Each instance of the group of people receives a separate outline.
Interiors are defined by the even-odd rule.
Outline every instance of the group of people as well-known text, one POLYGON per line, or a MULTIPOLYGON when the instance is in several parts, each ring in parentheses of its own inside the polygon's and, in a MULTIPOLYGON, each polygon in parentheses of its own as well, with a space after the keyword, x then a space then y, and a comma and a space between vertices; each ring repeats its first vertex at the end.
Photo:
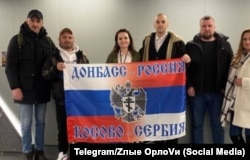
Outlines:
MULTIPOLYGON (((191 112, 191 127, 192 143, 197 144, 203 143, 203 134, 205 113, 208 112, 212 133, 213 143, 224 144, 224 133, 223 126, 229 122, 230 126, 230 136, 233 143, 250 143, 250 114, 249 100, 248 95, 250 91, 250 73, 247 68, 250 64, 250 29, 243 31, 237 53, 234 55, 227 36, 215 31, 215 21, 213 17, 209 16, 205 16, 200 19, 200 32, 190 41, 186 45, 180 36, 173 32, 168 30, 168 19, 165 14, 161 13, 156 15, 154 22, 155 31, 146 36, 143 41, 141 50, 137 51, 134 46, 132 37, 130 33, 127 29, 121 29, 116 32, 115 37, 115 43, 113 49, 106 59, 106 63, 128 63, 176 58, 181 58, 186 64, 187 68, 186 75, 186 83, 188 106, 191 112), (245 139, 242 137, 242 129, 245 129, 245 139)), ((50 100, 50 94, 51 90, 56 106, 56 115, 58 130, 58 160, 67 159, 68 148, 66 114, 63 83, 63 71, 66 63, 84 64, 89 63, 87 56, 81 51, 75 42, 73 33, 70 28, 63 28, 59 34, 59 44, 56 46, 51 39, 47 36, 47 32, 43 25, 43 14, 38 10, 34 9, 29 12, 26 21, 21 25, 19 33, 11 38, 8 48, 6 68, 6 73, 14 101, 19 104, 22 138, 22 146, 25 160, 47 160, 43 152, 44 146, 44 136, 46 105, 50 100), (35 142, 33 147, 31 131, 33 112, 35 119, 35 142)), ((177 144, 179 139, 172 139, 170 140, 152 142, 156 144, 177 144)))

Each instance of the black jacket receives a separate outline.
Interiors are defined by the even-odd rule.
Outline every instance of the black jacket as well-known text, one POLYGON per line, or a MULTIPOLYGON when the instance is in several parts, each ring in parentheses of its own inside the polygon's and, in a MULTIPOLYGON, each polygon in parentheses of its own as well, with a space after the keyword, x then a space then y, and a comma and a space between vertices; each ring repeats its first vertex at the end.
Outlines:
MULTIPOLYGON (((191 59, 191 63, 190 63, 188 68, 187 69, 187 89, 190 87, 194 87, 196 94, 199 94, 204 93, 204 68, 205 70, 204 56, 203 47, 202 49, 200 34, 196 34, 198 35, 195 35, 193 40, 188 42, 186 45, 186 50, 191 59)), ((215 71, 217 76, 216 83, 216 90, 219 92, 223 91, 225 88, 226 83, 228 75, 229 68, 233 54, 233 52, 230 43, 226 40, 228 40, 228 37, 224 36, 225 35, 219 33, 215 33, 216 42, 217 50, 217 70, 215 71)))
POLYGON ((171 31, 168 31, 168 35, 159 49, 158 53, 155 48, 155 39, 156 33, 154 32, 146 36, 144 40, 143 41, 143 45, 139 52, 141 55, 141 60, 143 61, 154 60, 169 59, 169 58, 173 59, 174 58, 178 58, 182 57, 185 53, 185 44, 181 37, 175 33, 171 31), (168 53, 170 56, 168 59, 167 57, 168 53), (149 39, 149 43, 145 42, 149 39))
MULTIPOLYGON (((58 49, 56 49, 56 52, 47 59, 43 69, 43 77, 46 79, 51 81, 52 83, 52 96, 55 101, 56 105, 64 106, 65 104, 64 91, 63 72, 58 70, 56 66, 58 62, 63 62, 63 60, 58 49)), ((86 55, 82 54, 84 53, 80 50, 75 53, 77 58, 77 64, 88 64, 89 62, 89 61, 86 56, 86 55)))
POLYGON ((18 39, 18 35, 13 36, 10 41, 8 46, 6 67, 5 70, 9 84, 11 89, 21 88, 24 97, 22 101, 15 101, 15 102, 27 104, 44 103, 49 101, 51 96, 50 92, 51 86, 49 81, 45 80, 42 76, 42 69, 46 59, 47 59, 48 55, 52 52, 55 47, 53 43, 48 41, 48 38, 46 37, 47 33, 43 26, 38 34, 32 31, 28 26, 25 21, 20 28, 20 33, 22 34, 23 38, 21 49, 19 49, 18 39))

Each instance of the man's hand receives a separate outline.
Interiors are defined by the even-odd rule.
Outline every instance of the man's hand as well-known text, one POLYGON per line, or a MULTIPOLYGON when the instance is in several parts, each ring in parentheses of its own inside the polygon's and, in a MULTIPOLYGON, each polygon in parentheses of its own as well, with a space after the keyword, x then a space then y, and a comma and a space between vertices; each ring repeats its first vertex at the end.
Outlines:
POLYGON ((185 54, 180 58, 186 63, 190 63, 191 61, 191 59, 189 55, 185 54))
POLYGON ((15 88, 17 89, 13 89, 12 92, 12 96, 14 100, 16 100, 21 101, 23 98, 23 94, 21 89, 19 88, 15 88))
POLYGON ((59 71, 63 71, 64 67, 65 69, 65 64, 63 62, 59 62, 58 64, 57 62, 57 68, 59 71))
POLYGON ((195 92, 194 87, 189 87, 191 88, 188 88, 187 92, 188 96, 195 96, 195 92))

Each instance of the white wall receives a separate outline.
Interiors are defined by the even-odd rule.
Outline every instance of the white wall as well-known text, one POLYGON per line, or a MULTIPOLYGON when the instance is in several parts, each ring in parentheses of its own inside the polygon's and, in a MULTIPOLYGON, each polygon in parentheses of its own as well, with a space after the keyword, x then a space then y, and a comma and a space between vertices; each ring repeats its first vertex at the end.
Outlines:
MULTIPOLYGON (((114 35, 117 30, 121 28, 127 28, 131 33, 134 39, 135 47, 139 51, 144 35, 154 30, 153 25, 153 21, 156 14, 162 12, 167 14, 170 22, 169 29, 174 31, 183 37, 185 42, 191 40, 195 34, 199 32, 199 19, 205 15, 210 15, 214 17, 216 21, 217 30, 229 36, 234 51, 236 51, 242 30, 250 27, 249 21, 250 17, 249 11, 250 1, 246 0, 238 1, 234 0, 147 0, 0 0, 0 51, 6 51, 8 43, 11 37, 18 32, 21 23, 25 21, 28 11, 35 8, 41 10, 44 16, 44 25, 52 39, 57 43, 58 35, 59 31, 64 27, 71 27, 74 33, 76 42, 82 50, 86 52, 89 58, 91 63, 101 63, 105 62, 107 56, 113 47, 114 41, 114 35)), ((54 105, 51 101, 48 107, 46 133, 46 144, 56 144, 56 127, 54 105)), ((5 75, 4 68, 0 68, 0 95, 6 101, 8 106, 18 118, 18 111, 16 105, 12 103, 11 95, 5 75)), ((206 134, 206 143, 211 143, 211 139, 209 130, 208 121, 206 121, 205 136, 206 134)), ((190 138, 189 127, 188 129, 187 136, 181 139, 181 143, 188 143, 190 138)), ((189 118, 187 114, 187 120, 189 126, 189 118)), ((230 142, 227 136, 227 142, 230 142)))

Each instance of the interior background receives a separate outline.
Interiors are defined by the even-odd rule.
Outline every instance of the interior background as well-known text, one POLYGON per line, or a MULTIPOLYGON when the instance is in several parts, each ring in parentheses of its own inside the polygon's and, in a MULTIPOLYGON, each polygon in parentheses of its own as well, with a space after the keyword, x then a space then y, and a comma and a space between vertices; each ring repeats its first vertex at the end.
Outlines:
MULTIPOLYGON (((249 22, 250 16, 249 12, 250 0, 187 0, 98 0, 0 0, 0 51, 6 51, 10 38, 19 31, 20 26, 26 19, 28 11, 32 9, 38 9, 43 12, 44 20, 44 25, 49 35, 57 45, 59 32, 63 27, 68 27, 72 29, 74 33, 76 42, 87 55, 91 63, 104 63, 114 44, 114 36, 116 31, 121 28, 126 28, 131 32, 136 49, 140 49, 144 36, 154 30, 153 25, 155 15, 161 12, 167 14, 169 21, 169 29, 182 36, 185 42, 191 40, 195 34, 199 32, 199 21, 202 16, 206 15, 210 15, 214 17, 216 22, 216 30, 230 37, 229 41, 231 42, 233 50, 236 51, 240 39, 240 35, 243 30, 250 27, 249 22)), ((11 94, 4 71, 4 67, 0 67, 0 107, 4 103, 17 120, 19 119, 17 105, 12 102, 11 94)), ((45 144, 57 144, 57 131, 56 127, 54 101, 50 102, 47 111, 45 144)), ((190 117, 189 110, 187 110, 187 135, 180 140, 180 143, 190 143, 190 117)), ((212 143, 210 129, 207 117, 204 130, 206 143, 212 143)), ((225 128, 226 142, 231 143, 228 137, 228 128, 225 128)))

